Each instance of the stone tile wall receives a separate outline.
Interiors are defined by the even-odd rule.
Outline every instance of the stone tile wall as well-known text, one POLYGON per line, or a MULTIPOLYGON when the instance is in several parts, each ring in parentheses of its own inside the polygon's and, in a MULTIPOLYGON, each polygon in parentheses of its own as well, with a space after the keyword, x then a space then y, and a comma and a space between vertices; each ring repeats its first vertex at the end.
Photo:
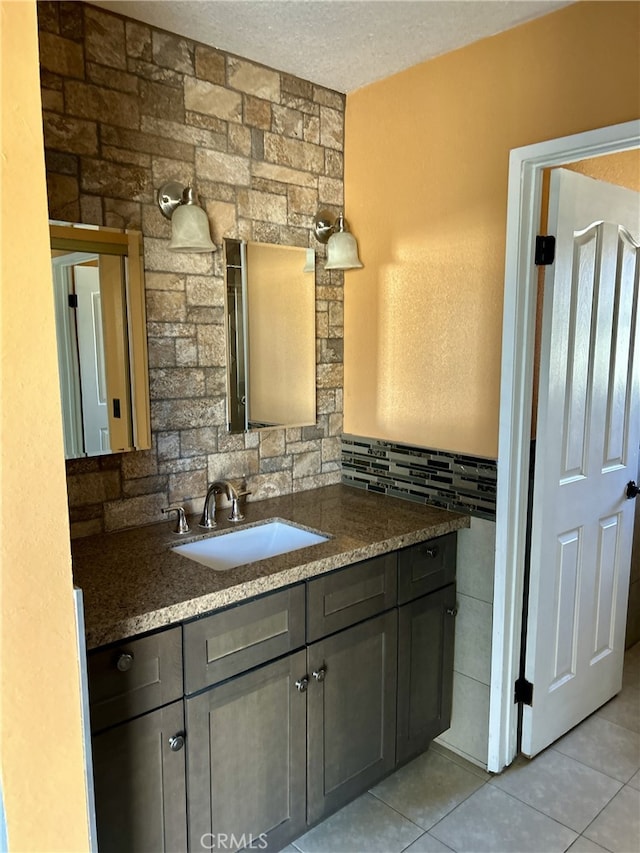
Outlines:
POLYGON ((317 341, 317 423, 315 427, 276 429, 231 436, 226 430, 226 403, 223 253, 183 255, 167 251, 171 228, 154 201, 157 189, 169 179, 193 184, 210 218, 213 240, 220 248, 224 237, 321 248, 310 235, 313 218, 319 206, 339 211, 343 203, 344 96, 311 83, 79 2, 38 2, 45 153, 51 218, 141 230, 144 238, 153 448, 148 451, 67 462, 67 475, 72 535, 79 536, 159 520, 161 507, 176 501, 198 511, 209 482, 220 477, 246 478, 253 500, 339 482, 343 399, 343 273, 326 273, 319 260, 316 273, 317 341))

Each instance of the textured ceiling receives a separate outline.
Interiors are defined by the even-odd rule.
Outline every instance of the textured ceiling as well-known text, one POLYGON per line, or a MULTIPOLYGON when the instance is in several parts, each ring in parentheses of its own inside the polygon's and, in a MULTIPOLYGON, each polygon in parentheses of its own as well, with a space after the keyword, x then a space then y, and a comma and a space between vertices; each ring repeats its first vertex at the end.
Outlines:
POLYGON ((96 5, 291 74, 341 92, 347 93, 426 60, 510 28, 569 4, 570 0, 92 0, 96 5))

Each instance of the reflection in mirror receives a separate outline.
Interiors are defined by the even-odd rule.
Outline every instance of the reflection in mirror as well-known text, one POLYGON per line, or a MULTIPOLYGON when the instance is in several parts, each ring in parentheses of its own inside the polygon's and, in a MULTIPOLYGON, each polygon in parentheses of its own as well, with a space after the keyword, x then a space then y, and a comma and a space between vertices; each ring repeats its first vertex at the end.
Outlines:
POLYGON ((150 429, 143 269, 141 251, 141 235, 137 232, 68 224, 51 223, 50 230, 53 282, 65 453, 67 459, 150 448, 150 429))
POLYGON ((315 333, 315 266, 308 249, 226 239, 225 243, 226 281, 228 393, 228 418, 230 432, 267 427, 312 425, 316 422, 315 333))

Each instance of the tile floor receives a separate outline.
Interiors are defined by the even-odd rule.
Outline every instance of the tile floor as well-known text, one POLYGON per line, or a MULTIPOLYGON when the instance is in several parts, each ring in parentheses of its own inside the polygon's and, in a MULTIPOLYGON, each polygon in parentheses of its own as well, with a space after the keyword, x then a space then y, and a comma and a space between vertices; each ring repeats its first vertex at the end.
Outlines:
POLYGON ((626 653, 623 690, 618 696, 530 762, 522 757, 501 774, 494 777, 437 745, 289 845, 283 853, 344 853, 482 853, 552 853, 569 850, 573 853, 638 853, 640 849, 640 642, 626 653))

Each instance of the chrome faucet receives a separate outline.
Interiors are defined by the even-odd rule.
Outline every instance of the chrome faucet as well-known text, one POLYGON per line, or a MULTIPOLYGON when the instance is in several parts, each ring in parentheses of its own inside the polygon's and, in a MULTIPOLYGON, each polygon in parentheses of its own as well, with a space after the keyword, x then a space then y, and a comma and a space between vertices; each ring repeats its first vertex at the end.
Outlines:
POLYGON ((239 507, 239 500, 252 492, 245 490, 239 492, 229 481, 222 480, 215 482, 209 486, 205 500, 203 511, 199 526, 204 528, 211 529, 215 528, 217 523, 215 516, 215 495, 224 493, 231 504, 231 513, 227 520, 234 522, 238 522, 244 519, 239 507))
POLYGON ((211 529, 215 528, 217 525, 215 514, 216 509, 215 496, 224 492, 231 501, 230 490, 232 485, 226 481, 216 481, 209 486, 204 503, 203 511, 199 526, 204 528, 211 529))

